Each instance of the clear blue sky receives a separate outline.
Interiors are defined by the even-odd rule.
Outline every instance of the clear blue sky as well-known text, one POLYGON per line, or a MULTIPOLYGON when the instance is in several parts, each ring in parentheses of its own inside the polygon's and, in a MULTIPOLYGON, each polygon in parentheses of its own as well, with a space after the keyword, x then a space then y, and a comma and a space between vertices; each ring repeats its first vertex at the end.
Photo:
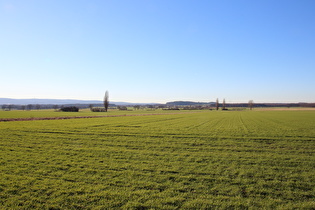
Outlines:
POLYGON ((251 99, 257 102, 315 102, 315 0, 141 0, 33 0, 23 1, 0 0, 0 97, 22 98, 90 99, 102 100, 107 89, 109 92, 111 101, 144 102, 164 102, 178 100, 190 100, 204 102, 226 99, 227 102, 246 102, 251 99))

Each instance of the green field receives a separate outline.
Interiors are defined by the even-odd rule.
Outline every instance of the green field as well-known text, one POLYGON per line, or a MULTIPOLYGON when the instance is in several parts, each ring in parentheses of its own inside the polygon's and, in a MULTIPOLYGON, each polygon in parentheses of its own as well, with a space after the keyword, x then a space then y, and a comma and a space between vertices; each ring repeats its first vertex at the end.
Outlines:
MULTIPOLYGON (((315 111, 205 111, 194 113, 178 111, 183 114, 165 115, 133 116, 79 119, 0 122, 0 209, 181 209, 315 209, 315 111)), ((59 115, 51 111, 13 111, 7 112, 1 111, 0 118, 21 117, 28 114, 46 116, 59 115)), ((94 115, 88 111, 76 113, 71 115, 94 115)))
MULTIPOLYGON (((168 113, 172 111, 164 111, 160 109, 154 110, 149 109, 145 110, 128 111, 124 111, 112 110, 108 112, 92 112, 88 109, 84 109, 77 112, 62 112, 51 110, 42 110, 24 111, 20 110, 8 111, 0 111, 0 119, 17 118, 35 118, 56 117, 63 117, 84 116, 102 116, 123 115, 130 115, 143 114, 147 114, 154 113, 152 114, 161 113, 168 113)), ((182 111, 180 112, 184 112, 186 111, 182 111)))

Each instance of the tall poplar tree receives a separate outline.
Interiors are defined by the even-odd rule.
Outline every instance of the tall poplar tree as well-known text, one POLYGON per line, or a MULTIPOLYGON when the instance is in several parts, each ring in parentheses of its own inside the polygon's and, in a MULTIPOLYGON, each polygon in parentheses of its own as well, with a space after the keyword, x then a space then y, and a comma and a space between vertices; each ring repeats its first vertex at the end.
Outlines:
POLYGON ((254 103, 254 101, 253 100, 249 100, 248 105, 250 109, 251 110, 252 110, 254 103))
POLYGON ((104 107, 106 112, 107 112, 109 104, 109 94, 107 90, 106 90, 104 98, 104 107))
POLYGON ((224 100, 223 98, 222 110, 225 110, 226 108, 225 98, 224 100))

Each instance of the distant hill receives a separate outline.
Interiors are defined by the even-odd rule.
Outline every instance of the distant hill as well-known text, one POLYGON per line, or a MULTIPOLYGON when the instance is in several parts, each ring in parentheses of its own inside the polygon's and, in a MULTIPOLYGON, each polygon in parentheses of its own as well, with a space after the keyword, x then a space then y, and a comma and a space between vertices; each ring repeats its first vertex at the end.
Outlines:
POLYGON ((102 101, 92 100, 82 100, 64 99, 18 99, 4 98, 0 98, 0 104, 13 104, 17 105, 36 104, 59 104, 57 105, 66 104, 95 104, 102 103, 102 101))
MULTIPOLYGON (((297 103, 254 103, 253 107, 315 107, 315 103, 304 103, 301 102, 297 103)), ((166 105, 169 106, 215 106, 216 103, 214 102, 202 102, 184 101, 174 101, 172 102, 167 102, 166 105)), ((226 103, 226 107, 248 107, 248 103, 226 103)), ((222 107, 222 102, 218 105, 221 107, 222 107)))
MULTIPOLYGON (((0 104, 9 104, 18 105, 37 104, 41 104, 39 105, 48 104, 60 105, 73 104, 103 104, 103 101, 97 100, 84 100, 64 99, 20 99, 4 98, 0 98, 0 104)), ((140 105, 152 105, 157 103, 139 103, 119 102, 114 102, 110 101, 110 104, 120 105, 121 106, 140 105)))
MULTIPOLYGON (((0 105, 26 105, 31 104, 36 105, 34 104, 45 105, 74 105, 78 104, 85 105, 93 104, 95 106, 100 105, 101 107, 104 101, 98 100, 85 100, 63 99, 20 99, 4 98, 0 98, 0 105)), ((254 103, 254 107, 315 107, 315 103, 303 103, 254 103)), ((215 102, 205 102, 183 101, 174 101, 172 102, 167 102, 165 106, 215 106, 215 102)), ((119 106, 148 105, 164 105, 159 103, 138 103, 120 102, 116 102, 110 101, 110 105, 114 106, 115 105, 119 106)), ((249 103, 226 103, 226 107, 247 107, 249 103)), ((220 107, 223 105, 220 103, 220 107)))
POLYGON ((171 106, 191 106, 206 105, 213 105, 216 103, 214 102, 201 102, 185 101, 175 101, 173 102, 167 102, 166 105, 171 106))

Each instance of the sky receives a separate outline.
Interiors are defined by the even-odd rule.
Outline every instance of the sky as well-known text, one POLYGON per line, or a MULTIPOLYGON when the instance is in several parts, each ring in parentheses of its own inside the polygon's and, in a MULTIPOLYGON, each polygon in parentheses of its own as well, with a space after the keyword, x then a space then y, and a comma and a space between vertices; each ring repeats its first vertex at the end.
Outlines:
POLYGON ((16 0, 0 0, 0 98, 22 98, 102 100, 107 89, 110 101, 117 101, 151 103, 163 103, 176 100, 207 102, 224 99, 231 103, 254 101, 255 102, 315 102, 315 0, 152 0, 30 0, 26 1, 16 0))

